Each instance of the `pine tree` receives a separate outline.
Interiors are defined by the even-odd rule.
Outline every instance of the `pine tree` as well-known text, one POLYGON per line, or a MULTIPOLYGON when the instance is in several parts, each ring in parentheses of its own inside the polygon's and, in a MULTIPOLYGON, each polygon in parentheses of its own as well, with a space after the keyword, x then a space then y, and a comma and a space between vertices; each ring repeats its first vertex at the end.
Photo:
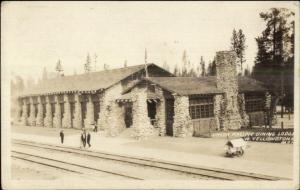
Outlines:
POLYGON ((108 70, 109 69, 109 65, 108 65, 105 63, 104 62, 103 68, 104 70, 108 70))
POLYGON ((237 56, 238 61, 240 65, 240 70, 242 73, 243 69, 243 64, 246 60, 245 59, 245 51, 246 47, 245 42, 246 40, 245 35, 244 35, 242 30, 240 28, 238 32, 237 33, 235 29, 234 28, 231 40, 231 50, 235 51, 237 56))
POLYGON ((169 66, 166 61, 164 61, 163 66, 164 69, 168 71, 169 71, 170 67, 169 69, 169 66))
POLYGON ((91 72, 91 59, 89 54, 88 53, 85 64, 84 65, 84 69, 85 73, 87 73, 91 72))
POLYGON ((96 54, 94 54, 94 71, 97 71, 97 61, 98 55, 96 54))
POLYGON ((186 50, 184 50, 182 58, 182 64, 183 62, 181 76, 186 77, 188 75, 188 71, 187 67, 188 63, 186 50))
POLYGON ((190 77, 197 77, 197 74, 193 67, 189 70, 189 71, 187 76, 190 77))
POLYGON ((216 74, 216 64, 215 59, 211 62, 209 62, 208 69, 207 70, 207 74, 210 76, 215 76, 216 74))
POLYGON ((205 63, 204 58, 203 60, 203 56, 201 56, 200 64, 201 66, 201 76, 203 76, 201 77, 206 76, 205 63))
POLYGON ((173 73, 175 76, 180 76, 180 71, 177 64, 176 63, 173 73))
POLYGON ((253 69, 253 77, 265 83, 266 85, 272 92, 275 97, 274 98, 271 109, 275 109, 277 102, 281 99, 283 103, 285 99, 289 99, 289 104, 293 105, 293 90, 294 82, 293 78, 294 74, 294 66, 293 68, 294 61, 291 61, 293 56, 293 39, 294 41, 293 31, 294 13, 287 9, 283 8, 271 8, 269 11, 260 13, 260 18, 264 20, 266 24, 266 28, 263 30, 261 35, 256 38, 258 49, 257 55, 255 59, 255 65, 253 69), (282 96, 285 94, 287 96, 282 96))
POLYGON ((61 60, 59 59, 56 65, 55 69, 57 73, 57 76, 61 76, 61 75, 63 71, 62 64, 61 65, 61 60))

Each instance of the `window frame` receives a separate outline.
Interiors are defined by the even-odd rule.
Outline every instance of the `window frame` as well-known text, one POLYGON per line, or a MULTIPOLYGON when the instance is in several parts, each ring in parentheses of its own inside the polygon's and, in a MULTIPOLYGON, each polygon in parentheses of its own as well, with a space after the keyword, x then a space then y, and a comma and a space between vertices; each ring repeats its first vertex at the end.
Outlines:
POLYGON ((264 99, 264 97, 263 96, 255 95, 249 95, 245 96, 245 109, 247 113, 258 112, 263 111, 264 99))
POLYGON ((210 97, 195 97, 189 98, 189 113, 192 120, 202 119, 209 118, 213 118, 214 116, 214 105, 213 96, 208 96, 210 97))

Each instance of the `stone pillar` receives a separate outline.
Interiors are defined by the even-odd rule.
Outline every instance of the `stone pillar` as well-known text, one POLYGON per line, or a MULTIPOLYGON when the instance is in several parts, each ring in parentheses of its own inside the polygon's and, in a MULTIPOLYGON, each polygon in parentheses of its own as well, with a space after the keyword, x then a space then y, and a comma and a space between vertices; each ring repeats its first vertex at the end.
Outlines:
POLYGON ((84 122, 85 128, 89 128, 91 127, 91 123, 92 125, 95 121, 94 120, 94 107, 92 99, 92 95, 87 95, 88 99, 87 105, 87 109, 86 118, 84 122))
POLYGON ((75 94, 75 107, 74 118, 73 125, 74 123, 74 128, 81 129, 83 127, 82 124, 82 117, 81 108, 81 104, 79 96, 79 94, 75 94))
POLYGON ((35 126, 36 124, 35 112, 35 108, 34 104, 33 97, 30 97, 29 101, 30 99, 30 115, 28 121, 29 119, 29 125, 31 126, 35 126))
POLYGON ((42 126, 44 125, 43 116, 43 106, 41 98, 41 96, 38 96, 37 99, 38 103, 38 107, 36 108, 38 108, 37 112, 36 125, 38 126, 42 126))
POLYGON ((222 112, 221 108, 222 109, 221 103, 222 105, 223 101, 223 95, 218 95, 220 94, 216 95, 215 95, 213 100, 214 102, 214 116, 216 123, 216 127, 218 130, 221 129, 220 123, 220 119, 222 112))
POLYGON ((193 128, 191 120, 189 113, 189 100, 188 96, 181 96, 175 95, 174 98, 175 98, 174 103, 174 118, 173 129, 173 133, 175 137, 183 137, 192 136, 193 134, 193 128))
POLYGON ((246 112, 245 103, 245 97, 243 93, 241 94, 239 94, 238 97, 238 102, 239 110, 241 118, 241 126, 244 127, 248 127, 249 125, 249 116, 246 112))
POLYGON ((16 122, 20 122, 22 118, 22 114, 21 116, 22 110, 22 100, 18 98, 17 101, 18 102, 17 106, 16 121, 16 122))
POLYGON ((155 130, 153 126, 151 125, 150 120, 148 116, 147 103, 147 94, 145 90, 145 89, 134 88, 131 93, 132 93, 133 107, 132 114, 133 112, 133 122, 132 129, 133 127, 135 137, 139 139, 154 135, 155 130))
POLYGON ((165 136, 166 134, 166 114, 165 99, 163 95, 163 93, 162 89, 156 86, 156 88, 155 92, 160 95, 160 101, 157 103, 156 108, 156 113, 157 123, 159 130, 159 135, 161 136, 165 136))
POLYGON ((22 113, 21 121, 22 125, 27 126, 28 125, 28 121, 27 106, 28 106, 27 103, 26 98, 23 98, 22 113))
POLYGON ((234 51, 223 51, 217 52, 216 59, 216 72, 217 84, 217 88, 224 92, 224 112, 221 117, 221 124, 223 128, 228 129, 239 129, 241 126, 241 117, 239 112, 238 103, 238 82, 236 68, 236 55, 234 51))
POLYGON ((98 127, 100 130, 104 130, 106 121, 107 111, 107 104, 105 100, 105 92, 104 92, 99 95, 99 100, 100 108, 99 117, 97 123, 98 127))
POLYGON ((71 128, 71 107, 69 99, 67 94, 64 94, 64 112, 62 122, 62 127, 65 128, 71 128))
POLYGON ((50 97, 48 96, 45 97, 46 101, 46 115, 44 119, 44 126, 47 127, 51 127, 49 128, 53 127, 53 123, 52 114, 51 106, 50 97))
POLYGON ((53 96, 55 97, 55 112, 54 119, 53 123, 54 127, 59 128, 63 127, 62 126, 62 120, 61 111, 60 104, 59 100, 58 95, 53 96))
POLYGON ((108 136, 113 137, 118 135, 126 128, 124 118, 124 107, 120 105, 113 100, 110 100, 107 107, 106 117, 105 124, 105 128, 106 136, 108 136))

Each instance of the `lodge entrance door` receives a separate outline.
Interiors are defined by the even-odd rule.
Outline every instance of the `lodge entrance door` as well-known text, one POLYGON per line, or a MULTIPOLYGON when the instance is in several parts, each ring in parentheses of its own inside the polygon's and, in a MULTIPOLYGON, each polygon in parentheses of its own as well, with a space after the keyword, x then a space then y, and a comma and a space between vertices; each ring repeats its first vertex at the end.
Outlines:
POLYGON ((173 125, 174 117, 173 119, 174 115, 174 99, 166 99, 165 105, 166 109, 166 135, 169 136, 173 136, 173 125))
POLYGON ((130 128, 130 125, 131 127, 133 122, 132 119, 132 103, 126 103, 124 104, 125 114, 124 120, 125 122, 126 128, 130 128))

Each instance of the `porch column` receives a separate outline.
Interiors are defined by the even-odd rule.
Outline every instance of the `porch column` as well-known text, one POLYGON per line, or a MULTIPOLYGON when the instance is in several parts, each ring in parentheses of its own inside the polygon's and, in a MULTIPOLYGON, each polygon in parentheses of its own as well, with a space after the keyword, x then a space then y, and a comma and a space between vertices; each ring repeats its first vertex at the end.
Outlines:
POLYGON ((238 94, 238 105, 241 118, 241 126, 244 127, 248 127, 249 125, 249 116, 246 112, 245 104, 245 100, 244 93, 240 94, 238 94))
POLYGON ((22 113, 21 121, 22 125, 27 126, 28 125, 28 121, 27 106, 28 106, 27 103, 26 98, 23 98, 22 113))
POLYGON ((22 117, 21 113, 22 111, 22 100, 18 98, 17 101, 18 102, 17 106, 16 121, 19 122, 21 121, 22 117))
POLYGON ((119 135, 126 127, 125 128, 124 113, 124 107, 120 105, 113 100, 110 100, 107 107, 108 108, 106 114, 106 122, 107 122, 104 129, 105 129, 106 135, 107 136, 113 137, 119 135))
POLYGON ((42 126, 44 125, 43 118, 43 107, 42 103, 41 96, 39 96, 37 97, 38 105, 38 111, 36 121, 36 125, 38 126, 42 126))
POLYGON ((148 116, 147 101, 147 92, 144 90, 146 89, 142 89, 134 88, 131 93, 133 94, 132 101, 133 99, 133 111, 132 109, 133 117, 133 123, 132 127, 135 133, 135 137, 139 139, 154 135, 154 127, 151 125, 150 120, 148 116))
POLYGON ((92 95, 88 94, 90 95, 87 95, 88 99, 87 105, 87 109, 86 118, 84 122, 85 128, 89 128, 91 125, 91 124, 95 122, 94 119, 94 107, 92 99, 92 95))
POLYGON ((62 122, 61 111, 60 104, 59 100, 58 95, 53 96, 55 97, 55 109, 54 122, 53 120, 54 127, 59 128, 63 127, 62 126, 62 122))
POLYGON ((65 128, 71 128, 71 107, 69 99, 67 94, 64 94, 64 112, 62 122, 62 127, 65 128))
POLYGON ((97 125, 100 130, 104 130, 106 121, 106 117, 107 107, 105 101, 105 92, 102 92, 99 96, 99 102, 100 108, 99 117, 97 121, 97 125))
POLYGON ((218 130, 222 128, 220 127, 221 125, 220 121, 223 119, 221 119, 222 115, 222 111, 221 108, 222 110, 223 99, 223 95, 218 95, 220 94, 216 95, 215 95, 213 100, 214 102, 214 116, 216 123, 216 127, 218 130))
POLYGON ((81 129, 82 127, 82 121, 81 106, 80 100, 79 98, 79 94, 75 94, 75 107, 74 120, 73 125, 74 123, 74 128, 81 129))
POLYGON ((48 96, 46 96, 46 115, 44 121, 45 128, 46 127, 53 127, 52 113, 51 106, 50 97, 48 96))
POLYGON ((162 89, 156 86, 156 90, 155 88, 156 93, 160 95, 160 100, 157 104, 156 111, 157 124, 159 129, 159 135, 161 136, 165 136, 166 134, 166 114, 165 99, 163 95, 163 93, 162 89))
POLYGON ((30 97, 29 101, 30 99, 30 109, 29 124, 31 126, 35 126, 36 124, 35 112, 35 108, 33 100, 33 97, 30 97))
POLYGON ((175 137, 183 137, 192 136, 193 134, 193 128, 191 120, 189 113, 189 100, 188 96, 184 96, 174 95, 175 100, 174 101, 174 119, 173 128, 174 132, 173 132, 175 137))

